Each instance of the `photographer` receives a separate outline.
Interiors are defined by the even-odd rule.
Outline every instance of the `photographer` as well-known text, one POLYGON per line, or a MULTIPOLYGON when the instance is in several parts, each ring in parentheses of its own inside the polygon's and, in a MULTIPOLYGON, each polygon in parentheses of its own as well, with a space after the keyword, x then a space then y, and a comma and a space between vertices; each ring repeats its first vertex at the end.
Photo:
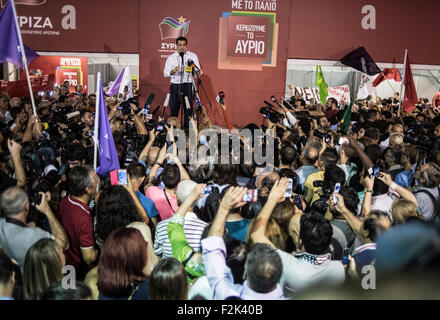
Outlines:
POLYGON ((31 203, 27 195, 23 190, 17 187, 12 187, 2 193, 0 199, 0 205, 2 212, 3 218, 0 218, 0 245, 5 248, 6 252, 10 257, 15 259, 19 264, 23 271, 25 256, 28 250, 34 243, 43 238, 49 238, 55 240, 63 252, 69 248, 69 241, 63 227, 53 213, 48 203, 50 199, 50 194, 39 193, 41 198, 40 203, 34 204, 38 210, 46 216, 49 222, 52 234, 49 233, 37 227, 29 226, 27 220, 31 203))

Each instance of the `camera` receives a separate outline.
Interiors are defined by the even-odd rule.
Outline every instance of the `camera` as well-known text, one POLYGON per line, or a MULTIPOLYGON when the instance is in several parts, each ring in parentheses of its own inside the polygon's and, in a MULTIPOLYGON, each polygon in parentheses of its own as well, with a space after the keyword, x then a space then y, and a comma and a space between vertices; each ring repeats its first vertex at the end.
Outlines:
POLYGON ((328 143, 330 142, 332 137, 331 135, 327 133, 323 133, 318 130, 314 130, 314 136, 318 137, 320 140, 325 139, 325 142, 328 143))
POLYGON ((267 119, 268 119, 273 123, 278 123, 280 122, 280 118, 279 118, 278 114, 272 111, 267 107, 262 107, 259 112, 260 113, 267 119))
POLYGON ((139 107, 139 96, 135 96, 135 97, 130 98, 120 103, 118 109, 121 110, 123 115, 129 115, 131 112, 132 108, 130 105, 130 104, 134 104, 138 107, 137 110, 134 110, 135 114, 137 114, 142 111, 141 110, 139 107))

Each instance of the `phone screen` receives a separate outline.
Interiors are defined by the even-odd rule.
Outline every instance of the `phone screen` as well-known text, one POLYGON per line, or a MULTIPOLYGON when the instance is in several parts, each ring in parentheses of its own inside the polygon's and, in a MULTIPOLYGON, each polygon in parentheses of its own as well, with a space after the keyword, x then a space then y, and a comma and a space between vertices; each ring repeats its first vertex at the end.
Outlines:
POLYGON ((335 186, 333 193, 333 203, 336 205, 338 201, 338 199, 335 194, 338 194, 340 189, 341 184, 340 183, 336 183, 335 186))
POLYGON ((284 195, 285 198, 291 197, 292 193, 293 182, 291 178, 289 178, 289 182, 288 186, 284 195))
POLYGON ((209 186, 206 186, 203 192, 203 194, 208 194, 212 193, 212 186, 208 185, 209 186))
POLYGON ((127 171, 124 169, 120 170, 118 170, 118 184, 121 185, 128 185, 127 171))
POLYGON ((380 167, 374 167, 373 172, 373 173, 375 177, 379 177, 380 173, 380 167))
POLYGON ((248 202, 254 202, 258 200, 258 189, 249 189, 251 190, 247 190, 247 192, 243 197, 243 201, 248 202))

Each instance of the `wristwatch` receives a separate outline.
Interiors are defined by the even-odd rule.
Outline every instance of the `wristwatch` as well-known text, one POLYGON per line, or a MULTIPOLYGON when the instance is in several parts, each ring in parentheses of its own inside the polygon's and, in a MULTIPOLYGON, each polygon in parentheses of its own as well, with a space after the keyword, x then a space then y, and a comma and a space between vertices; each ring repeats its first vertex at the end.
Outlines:
POLYGON ((365 190, 365 192, 368 192, 373 193, 373 190, 365 190))

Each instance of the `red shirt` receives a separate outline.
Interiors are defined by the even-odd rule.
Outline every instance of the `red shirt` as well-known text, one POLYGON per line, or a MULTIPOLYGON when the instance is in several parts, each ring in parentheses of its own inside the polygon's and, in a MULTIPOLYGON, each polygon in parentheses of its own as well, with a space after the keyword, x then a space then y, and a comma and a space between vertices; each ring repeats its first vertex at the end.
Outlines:
POLYGON ((76 267, 81 265, 86 266, 85 262, 83 261, 80 249, 86 249, 94 247, 95 243, 93 224, 93 220, 90 214, 90 207, 70 195, 63 198, 60 202, 58 212, 58 217, 68 236, 70 245, 68 250, 65 252, 66 260, 66 264, 76 267))

